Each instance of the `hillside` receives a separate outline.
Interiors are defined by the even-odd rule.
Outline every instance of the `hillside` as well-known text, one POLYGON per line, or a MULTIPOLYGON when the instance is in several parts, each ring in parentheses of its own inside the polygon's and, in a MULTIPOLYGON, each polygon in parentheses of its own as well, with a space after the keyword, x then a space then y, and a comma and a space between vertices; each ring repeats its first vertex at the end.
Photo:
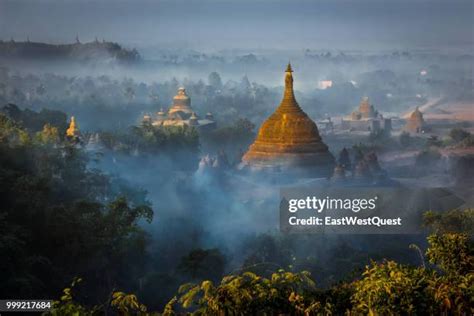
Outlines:
POLYGON ((66 60, 83 61, 94 60, 102 58, 107 59, 114 59, 120 62, 137 62, 141 57, 135 49, 129 50, 122 47, 118 44, 113 42, 97 41, 84 43, 78 42, 70 44, 51 44, 36 42, 16 42, 12 40, 6 42, 0 40, 0 58, 42 60, 66 60))

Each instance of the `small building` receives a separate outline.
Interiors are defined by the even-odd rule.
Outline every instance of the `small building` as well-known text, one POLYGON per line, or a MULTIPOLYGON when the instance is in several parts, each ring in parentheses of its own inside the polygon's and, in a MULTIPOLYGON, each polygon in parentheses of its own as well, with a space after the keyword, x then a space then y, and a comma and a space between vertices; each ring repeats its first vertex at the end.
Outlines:
POLYGON ((76 123, 74 115, 73 117, 72 115, 68 129, 66 131, 66 136, 70 137, 79 136, 79 129, 77 124, 76 123))
POLYGON ((427 127, 423 118, 423 114, 422 113, 419 109, 420 108, 416 107, 415 111, 412 112, 407 120, 405 125, 404 130, 411 133, 424 133, 427 127))
POLYGON ((71 118, 69 126, 67 130, 66 131, 66 138, 77 143, 81 141, 81 135, 79 129, 79 127, 75 120, 75 116, 71 116, 71 118))

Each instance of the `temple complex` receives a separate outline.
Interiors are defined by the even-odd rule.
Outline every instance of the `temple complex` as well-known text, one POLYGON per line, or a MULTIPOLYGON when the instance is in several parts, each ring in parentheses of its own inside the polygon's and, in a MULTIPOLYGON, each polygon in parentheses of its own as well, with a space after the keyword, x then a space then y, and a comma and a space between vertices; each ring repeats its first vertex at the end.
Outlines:
POLYGON ((407 120, 406 124, 404 128, 405 131, 413 133, 422 133, 426 127, 422 112, 420 112, 418 107, 416 107, 415 111, 412 112, 407 120))
POLYGON ((178 88, 178 94, 173 99, 173 103, 167 112, 162 109, 153 117, 149 115, 145 115, 143 118, 143 123, 149 123, 154 126, 192 126, 199 129, 208 128, 213 128, 216 126, 213 115, 211 113, 207 113, 205 117, 201 118, 196 114, 191 106, 191 100, 184 88, 178 88))
POLYGON ((298 105, 294 95, 292 69, 289 63, 285 73, 285 87, 282 101, 276 110, 261 126, 256 139, 242 158, 242 167, 247 167, 255 171, 271 171, 295 173, 307 176, 330 176, 334 167, 334 158, 320 137, 317 126, 298 105))
POLYGON ((361 131, 375 131, 382 130, 391 131, 391 119, 385 119, 369 102, 369 97, 364 97, 361 101, 359 107, 357 111, 352 112, 350 116, 342 120, 341 124, 343 129, 361 131))

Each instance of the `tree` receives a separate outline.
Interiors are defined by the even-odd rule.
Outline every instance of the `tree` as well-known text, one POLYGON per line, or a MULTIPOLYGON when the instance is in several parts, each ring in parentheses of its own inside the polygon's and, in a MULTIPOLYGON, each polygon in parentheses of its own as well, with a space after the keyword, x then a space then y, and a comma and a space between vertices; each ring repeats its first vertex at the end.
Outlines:
POLYGON ((45 124, 42 131, 37 133, 36 136, 39 142, 43 144, 58 144, 60 139, 58 130, 56 127, 52 126, 49 124, 45 124))
POLYGON ((353 146, 354 152, 354 160, 353 158, 354 163, 352 165, 354 169, 356 165, 357 166, 358 163, 364 159, 364 154, 360 147, 361 146, 353 146))
POLYGON ((133 88, 129 86, 125 88, 124 94, 125 96, 128 100, 128 102, 132 102, 134 100, 135 96, 135 92, 133 88))
POLYGON ((346 170, 350 170, 351 168, 351 161, 350 159, 348 150, 344 147, 339 154, 338 163, 345 167, 346 170))
POLYGON ((0 284, 0 297, 14 296, 20 298, 34 297, 40 293, 46 296, 52 296, 74 275, 84 276, 87 280, 87 290, 90 296, 100 299, 109 294, 114 285, 129 286, 142 268, 146 254, 146 233, 137 225, 141 218, 151 222, 153 212, 139 191, 118 183, 100 172, 87 168, 87 157, 82 150, 58 139, 57 129, 50 125, 37 134, 36 141, 27 141, 32 134, 4 115, 0 115, 0 197, 2 204, 0 215, 0 253, 3 258, 16 258, 0 262, 0 284), (51 141, 58 141, 57 146, 43 146, 51 141))
POLYGON ((461 142, 465 139, 469 137, 470 137, 471 134, 463 129, 457 128, 455 128, 451 130, 449 134, 450 138, 457 143, 461 142))
POLYGON ((206 250, 202 249, 197 249, 192 251, 186 256, 182 258, 180 263, 178 267, 178 270, 190 275, 194 279, 209 279, 216 280, 222 276, 224 271, 225 262, 225 258, 218 249, 210 249, 206 250))
POLYGON ((308 272, 293 273, 280 270, 272 274, 271 278, 263 278, 251 272, 246 272, 240 275, 231 275, 223 278, 221 284, 216 286, 210 281, 204 281, 200 284, 185 284, 178 289, 179 297, 168 304, 168 310, 175 303, 180 303, 185 308, 196 308, 195 314, 206 315, 217 315, 221 314, 232 315, 282 314, 302 315, 316 311, 321 308, 321 302, 313 301, 310 293, 315 290, 315 284, 308 272))
POLYGON ((208 84, 214 88, 216 90, 221 90, 223 86, 222 81, 220 76, 217 72, 213 72, 209 74, 208 79, 208 84))
MULTIPOLYGON (((292 315, 416 315, 465 315, 473 313, 474 283, 474 261, 473 244, 467 234, 459 233, 432 234, 428 238, 429 247, 426 252, 426 256, 433 267, 418 267, 401 264, 391 260, 373 261, 367 266, 361 276, 355 280, 336 284, 328 289, 317 288, 309 272, 290 272, 280 269, 272 273, 268 277, 249 272, 227 275, 217 284, 208 280, 196 283, 187 283, 179 287, 177 293, 166 305, 162 314, 168 316, 181 314, 186 310, 186 314, 195 315, 275 315, 279 314, 292 315)), ((111 306, 101 305, 85 308, 73 300, 69 287, 64 292, 61 302, 55 302, 53 310, 49 314, 56 315, 62 310, 78 311, 85 315, 94 315, 94 311, 112 308, 123 314, 156 315, 147 311, 147 307, 140 303, 135 295, 118 292, 113 292, 111 306)), ((466 216, 473 215, 467 211, 466 216)))
POLYGON ((419 314, 425 312, 429 314, 433 312, 434 298, 424 293, 429 285, 429 281, 433 276, 433 272, 420 268, 414 268, 402 265, 392 261, 385 261, 379 264, 374 261, 363 273, 363 277, 358 281, 354 282, 354 293, 351 298, 355 314, 378 315, 419 314))

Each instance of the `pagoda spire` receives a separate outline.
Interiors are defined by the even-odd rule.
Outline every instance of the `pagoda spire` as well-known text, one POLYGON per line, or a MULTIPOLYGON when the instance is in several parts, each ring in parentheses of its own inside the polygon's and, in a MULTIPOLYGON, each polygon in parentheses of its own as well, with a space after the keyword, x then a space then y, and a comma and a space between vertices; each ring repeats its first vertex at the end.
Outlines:
POLYGON ((66 136, 71 137, 77 137, 79 134, 79 129, 74 116, 71 117, 69 128, 66 131, 66 136))
POLYGON ((293 86, 293 75, 292 77, 293 70, 291 66, 291 63, 289 62, 285 71, 285 86, 283 98, 280 105, 280 108, 295 108, 300 109, 298 104, 295 98, 293 86))
POLYGON ((317 126, 300 107, 295 98, 293 88, 293 71, 290 63, 288 63, 285 73, 285 86, 282 100, 275 112, 268 117, 261 126, 254 142, 242 158, 243 166, 247 166, 252 170, 266 170, 272 172, 279 169, 282 173, 286 170, 306 176, 310 174, 321 176, 330 176, 334 167, 334 158, 328 149, 321 139, 317 126))

